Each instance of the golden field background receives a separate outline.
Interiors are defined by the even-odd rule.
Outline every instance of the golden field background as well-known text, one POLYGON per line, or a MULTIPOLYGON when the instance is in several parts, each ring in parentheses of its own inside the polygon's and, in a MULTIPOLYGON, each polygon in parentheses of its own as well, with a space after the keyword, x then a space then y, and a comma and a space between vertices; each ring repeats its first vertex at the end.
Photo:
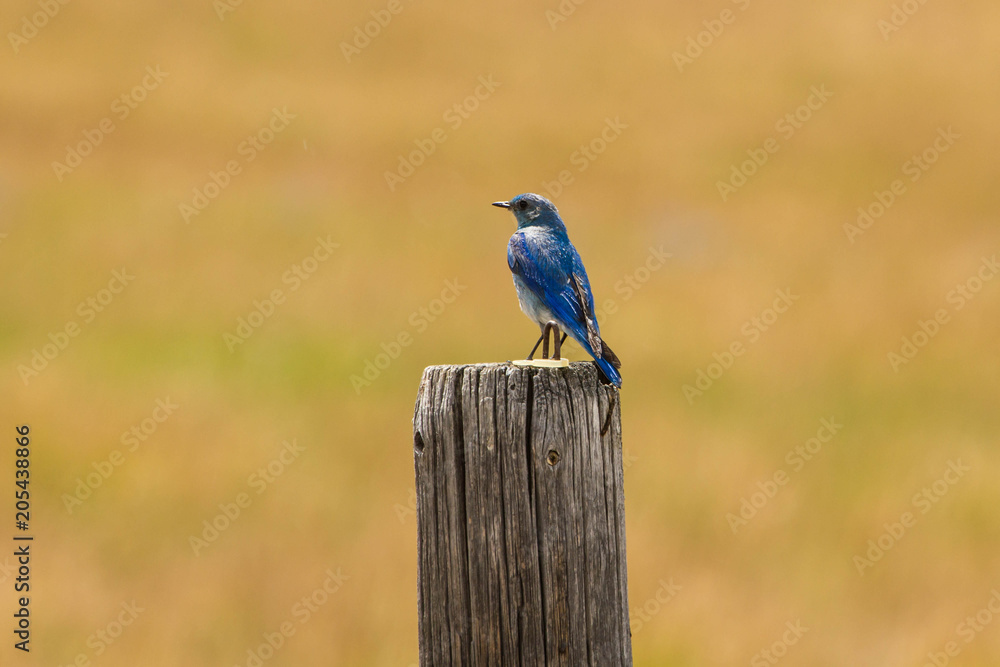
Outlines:
MULTIPOLYGON (((504 257, 514 219, 488 205, 571 173, 573 180, 556 200, 585 261, 598 302, 615 301, 601 331, 622 360, 629 575, 636 665, 748 665, 798 620, 808 630, 780 661, 788 665, 923 665, 952 640, 961 651, 947 663, 968 667, 1000 664, 1000 618, 968 637, 957 626, 985 607, 1000 583, 1000 459, 997 451, 1000 281, 990 281, 958 311, 947 295, 1000 249, 997 176, 1000 8, 993 2, 925 3, 885 40, 877 22, 892 19, 893 2, 583 3, 553 29, 546 15, 558 2, 487 6, 401 1, 401 11, 348 63, 340 47, 387 2, 269 3, 247 0, 220 18, 212 2, 67 3, 25 44, 0 46, 0 221, 2 401, 8 452, 2 456, 3 515, 13 535, 13 426, 32 426, 33 631, 30 658, 12 649, 13 575, 0 569, 0 665, 69 665, 81 655, 96 665, 240 665, 332 571, 348 577, 264 665, 410 665, 417 661, 411 414, 421 370, 431 364, 499 361, 524 356, 538 333, 519 311, 504 257), (781 148, 724 202, 716 184, 771 136, 781 148), (907 190, 852 244, 843 227, 899 177, 907 190), (390 192, 384 175, 438 127, 447 137, 414 173, 390 192), (950 318, 910 362, 894 370, 887 357, 942 307, 950 318), (232 159, 241 169, 201 213, 185 222, 178 208, 232 159), (232 354, 223 338, 276 288, 287 298, 232 354), (707 391, 690 403, 681 391, 737 340, 747 349, 707 391), (107 116, 116 128, 61 181, 52 166, 107 116), (197 556, 189 540, 242 492, 253 502, 197 556), (80 333, 27 384, 17 370, 72 320, 80 333), (861 576, 854 560, 908 510, 916 523, 861 576), (727 517, 781 469, 786 483, 735 535, 727 517), (125 461, 71 513, 63 499, 117 449, 125 461), (413 340, 371 383, 356 390, 350 379, 404 331, 413 340), (949 127, 960 136, 915 183, 901 169, 949 127), (136 278, 88 323, 76 310, 123 268, 136 278), (239 144, 267 124, 275 107, 296 117, 249 163, 239 144), (673 57, 727 8, 733 19, 682 72, 673 57), (844 426, 800 471, 785 455, 814 436, 825 417, 844 426), (774 301, 776 290, 791 290, 799 299, 752 343, 742 330, 774 301), (260 493, 248 479, 293 439, 305 449, 260 493), (168 76, 123 120, 111 106, 158 65, 168 76), (774 124, 806 102, 814 85, 833 94, 789 139, 774 124), (294 292, 282 277, 315 249, 319 237, 339 245, 294 292), (120 439, 152 415, 158 398, 180 406, 133 452, 120 439), (968 469, 924 515, 912 499, 958 461, 968 469), (608 118, 628 126, 583 172, 573 152, 598 137, 608 118), (500 84, 457 128, 443 115, 490 77, 500 84), (144 610, 99 656, 93 639, 132 601, 144 610), (465 288, 432 322, 423 316, 451 279, 465 288), (672 255, 660 269, 641 272, 652 247, 672 255), (670 581, 682 588, 663 605, 655 594, 670 581)), ((4 8, 3 32, 17 32, 40 5, 18 0, 4 8)))

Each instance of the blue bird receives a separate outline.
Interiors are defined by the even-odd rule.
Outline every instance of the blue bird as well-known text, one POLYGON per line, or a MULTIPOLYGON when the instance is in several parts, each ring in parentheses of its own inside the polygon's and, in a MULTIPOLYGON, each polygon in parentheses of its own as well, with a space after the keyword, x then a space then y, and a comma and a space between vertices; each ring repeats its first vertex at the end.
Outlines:
POLYGON ((508 261, 522 311, 540 326, 543 333, 527 358, 531 358, 544 338, 543 357, 547 355, 549 330, 554 332, 555 358, 559 357, 561 344, 568 334, 590 355, 607 380, 617 387, 621 387, 620 362, 615 354, 602 339, 594 310, 594 300, 585 268, 577 251, 569 239, 565 225, 553 203, 537 194, 525 193, 506 201, 494 202, 492 205, 512 210, 519 227, 511 237, 508 246, 508 261), (564 334, 559 338, 560 329, 564 334))

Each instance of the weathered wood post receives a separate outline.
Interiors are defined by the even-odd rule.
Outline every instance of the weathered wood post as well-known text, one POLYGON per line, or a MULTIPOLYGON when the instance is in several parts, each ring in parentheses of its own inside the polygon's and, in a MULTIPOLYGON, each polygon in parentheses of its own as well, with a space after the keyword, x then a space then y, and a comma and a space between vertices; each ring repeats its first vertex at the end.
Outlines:
POLYGON ((419 653, 421 666, 466 665, 632 665, 628 611, 619 390, 599 383, 597 371, 591 363, 573 363, 569 368, 545 369, 499 364, 429 367, 424 371, 415 408, 414 433, 418 533, 419 653))

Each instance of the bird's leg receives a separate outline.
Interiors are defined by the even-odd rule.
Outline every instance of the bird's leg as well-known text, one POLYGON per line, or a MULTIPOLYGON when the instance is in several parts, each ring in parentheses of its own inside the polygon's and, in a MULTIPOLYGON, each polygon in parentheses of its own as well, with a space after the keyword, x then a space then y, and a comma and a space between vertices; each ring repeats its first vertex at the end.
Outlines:
POLYGON ((528 361, 532 360, 533 356, 539 345, 542 341, 544 337, 544 332, 535 344, 528 356, 526 358, 528 361))
POLYGON ((560 331, 557 322, 549 320, 544 327, 543 332, 543 337, 544 341, 543 346, 543 358, 549 359, 550 358, 559 359, 561 343, 559 339, 559 335, 560 331), (550 330, 552 333, 552 337, 555 349, 555 357, 548 357, 548 338, 550 330))

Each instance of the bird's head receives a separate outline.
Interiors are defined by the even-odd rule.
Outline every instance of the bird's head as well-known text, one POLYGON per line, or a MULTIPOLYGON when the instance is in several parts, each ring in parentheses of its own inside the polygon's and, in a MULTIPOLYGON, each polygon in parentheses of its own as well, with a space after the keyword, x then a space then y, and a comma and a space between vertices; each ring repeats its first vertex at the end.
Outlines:
POLYGON ((531 193, 525 193, 517 196, 508 201, 493 202, 494 206, 509 209, 515 216, 519 229, 535 226, 565 231, 565 226, 559 215, 555 205, 547 199, 539 195, 531 193))

